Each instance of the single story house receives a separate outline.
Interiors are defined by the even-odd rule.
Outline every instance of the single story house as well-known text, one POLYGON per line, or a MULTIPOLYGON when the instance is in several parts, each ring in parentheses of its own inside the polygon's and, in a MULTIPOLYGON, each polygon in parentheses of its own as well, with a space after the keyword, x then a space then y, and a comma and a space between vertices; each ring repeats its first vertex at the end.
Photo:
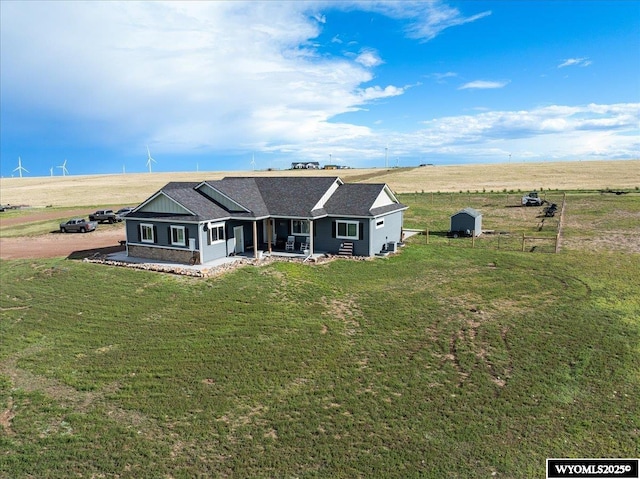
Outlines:
POLYGON ((319 162, 293 162, 291 166, 291 169, 320 169, 320 165, 319 162))
POLYGON ((462 234, 469 236, 473 235, 478 236, 482 233, 482 213, 472 208, 468 207, 459 211, 450 217, 450 232, 462 234))
POLYGON ((205 263, 223 257, 250 252, 257 258, 260 251, 281 252, 306 255, 347 251, 359 256, 372 256, 387 249, 390 244, 402 241, 403 214, 407 207, 399 202, 386 184, 346 184, 338 177, 226 177, 220 180, 196 182, 170 182, 138 206, 125 217, 127 252, 129 256, 196 264, 205 263))

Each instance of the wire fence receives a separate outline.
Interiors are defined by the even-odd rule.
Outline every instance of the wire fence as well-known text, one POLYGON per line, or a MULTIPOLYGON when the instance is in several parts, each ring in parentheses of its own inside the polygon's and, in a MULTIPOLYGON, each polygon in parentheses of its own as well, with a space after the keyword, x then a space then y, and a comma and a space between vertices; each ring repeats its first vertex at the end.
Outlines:
POLYGON ((563 194, 559 214, 557 205, 549 205, 542 210, 543 214, 536 217, 536 224, 523 231, 507 231, 483 230, 481 235, 476 236, 475 231, 471 232, 469 236, 452 235, 449 231, 430 231, 428 227, 423 230, 406 230, 414 235, 409 242, 425 244, 452 246, 466 248, 474 248, 510 251, 545 253, 558 253, 560 249, 566 201, 566 194, 563 194))

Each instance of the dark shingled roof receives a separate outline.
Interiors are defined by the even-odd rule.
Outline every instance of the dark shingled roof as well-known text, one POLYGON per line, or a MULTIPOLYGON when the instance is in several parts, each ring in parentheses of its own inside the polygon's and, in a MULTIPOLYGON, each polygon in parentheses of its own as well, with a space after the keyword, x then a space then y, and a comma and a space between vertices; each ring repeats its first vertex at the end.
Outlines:
POLYGON ((385 189, 385 184, 351 184, 347 183, 340 186, 327 202, 325 207, 329 215, 338 216, 374 216, 407 208, 405 205, 398 203, 370 209, 380 194, 385 189))
POLYGON ((256 181, 269 211, 272 216, 302 217, 319 216, 324 215, 324 210, 313 211, 312 210, 331 187, 340 178, 336 177, 258 177, 256 181))
MULTIPOLYGON (((341 180, 337 177, 226 177, 221 180, 213 180, 204 182, 250 211, 230 211, 195 188, 202 183, 188 182, 170 182, 155 194, 161 192, 195 214, 189 220, 204 221, 233 217, 259 218, 268 216, 283 217, 317 218, 328 214, 338 216, 373 216, 407 208, 398 203, 370 209, 385 187, 385 184, 341 184, 326 203, 324 208, 313 209, 332 186, 341 180)), ((144 212, 132 212, 128 216, 132 218, 175 217, 186 218, 181 215, 144 212)))
MULTIPOLYGON (((224 218, 229 217, 229 213, 224 209, 217 205, 200 193, 194 189, 199 183, 191 182, 170 182, 152 196, 152 197, 161 192, 195 214, 190 220, 199 221, 204 221, 215 218, 224 218)), ((133 218, 141 218, 162 217, 159 215, 141 211, 129 213, 127 216, 133 218)), ((183 220, 186 218, 181 215, 172 215, 183 220)))

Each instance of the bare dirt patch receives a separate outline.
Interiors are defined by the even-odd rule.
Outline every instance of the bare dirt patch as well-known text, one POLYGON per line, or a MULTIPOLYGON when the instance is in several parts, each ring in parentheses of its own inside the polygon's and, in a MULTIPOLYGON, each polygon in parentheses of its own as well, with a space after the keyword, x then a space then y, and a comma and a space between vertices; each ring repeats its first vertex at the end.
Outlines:
POLYGON ((45 221, 50 220, 54 220, 63 217, 81 217, 88 218, 89 213, 86 207, 82 209, 74 209, 63 212, 59 211, 51 211, 50 209, 46 209, 38 211, 36 210, 32 213, 27 214, 23 216, 19 216, 10 218, 5 218, 0 215, 0 226, 7 227, 19 225, 28 223, 45 221))
POLYGON ((126 239, 124 229, 108 229, 102 230, 98 230, 88 233, 52 233, 45 235, 29 237, 0 238, 0 259, 4 260, 15 259, 67 257, 78 259, 92 256, 96 253, 106 254, 124 250, 124 246, 119 246, 119 241, 126 239))

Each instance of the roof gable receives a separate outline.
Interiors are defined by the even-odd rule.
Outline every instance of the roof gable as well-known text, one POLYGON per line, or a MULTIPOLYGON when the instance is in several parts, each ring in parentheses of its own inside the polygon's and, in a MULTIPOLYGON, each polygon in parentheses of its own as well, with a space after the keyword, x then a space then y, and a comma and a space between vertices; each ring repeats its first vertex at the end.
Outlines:
POLYGON ((215 218, 223 218, 229 216, 228 212, 194 189, 199 183, 189 182, 171 182, 166 185, 151 197, 135 209, 127 216, 132 217, 137 213, 144 213, 149 217, 154 213, 161 215, 188 215, 194 217, 195 220, 203 220, 215 218))
POLYGON ((256 182, 257 178, 245 177, 226 177, 220 180, 208 181, 206 183, 217 192, 227 198, 227 202, 231 202, 241 207, 241 210, 229 210, 232 212, 246 213, 255 217, 268 216, 269 212, 256 182))
POLYGON ((204 181, 194 188, 209 198, 218 203, 226 209, 230 211, 238 211, 249 212, 249 210, 245 207, 216 187, 210 184, 210 182, 204 181))
POLYGON ((327 202, 326 207, 328 214, 332 215, 351 216, 373 216, 398 210, 406 209, 405 205, 400 204, 390 191, 386 184, 365 184, 345 183, 340 186, 332 197, 327 202))
POLYGON ((199 182, 172 182, 168 184, 133 211, 149 216, 154 215, 190 215, 197 221, 207 221, 228 218, 261 218, 268 217, 307 218, 313 219, 328 215, 361 217, 382 215, 391 212, 406 209, 405 205, 400 204, 386 184, 346 184, 338 177, 226 177, 222 179, 199 182))
POLYGON ((336 183, 342 181, 337 177, 256 177, 256 182, 270 215, 275 216, 298 217, 304 218, 321 216, 325 215, 324 207, 330 193, 336 183))
POLYGON ((462 214, 471 216, 475 218, 482 216, 482 215, 479 211, 474 209, 470 207, 468 207, 459 211, 453 215, 451 216, 456 216, 462 214))
POLYGON ((196 214, 186 206, 180 203, 178 199, 174 198, 168 193, 170 184, 160 190, 136 208, 135 208, 134 212, 144 212, 181 214, 192 215, 196 214))

